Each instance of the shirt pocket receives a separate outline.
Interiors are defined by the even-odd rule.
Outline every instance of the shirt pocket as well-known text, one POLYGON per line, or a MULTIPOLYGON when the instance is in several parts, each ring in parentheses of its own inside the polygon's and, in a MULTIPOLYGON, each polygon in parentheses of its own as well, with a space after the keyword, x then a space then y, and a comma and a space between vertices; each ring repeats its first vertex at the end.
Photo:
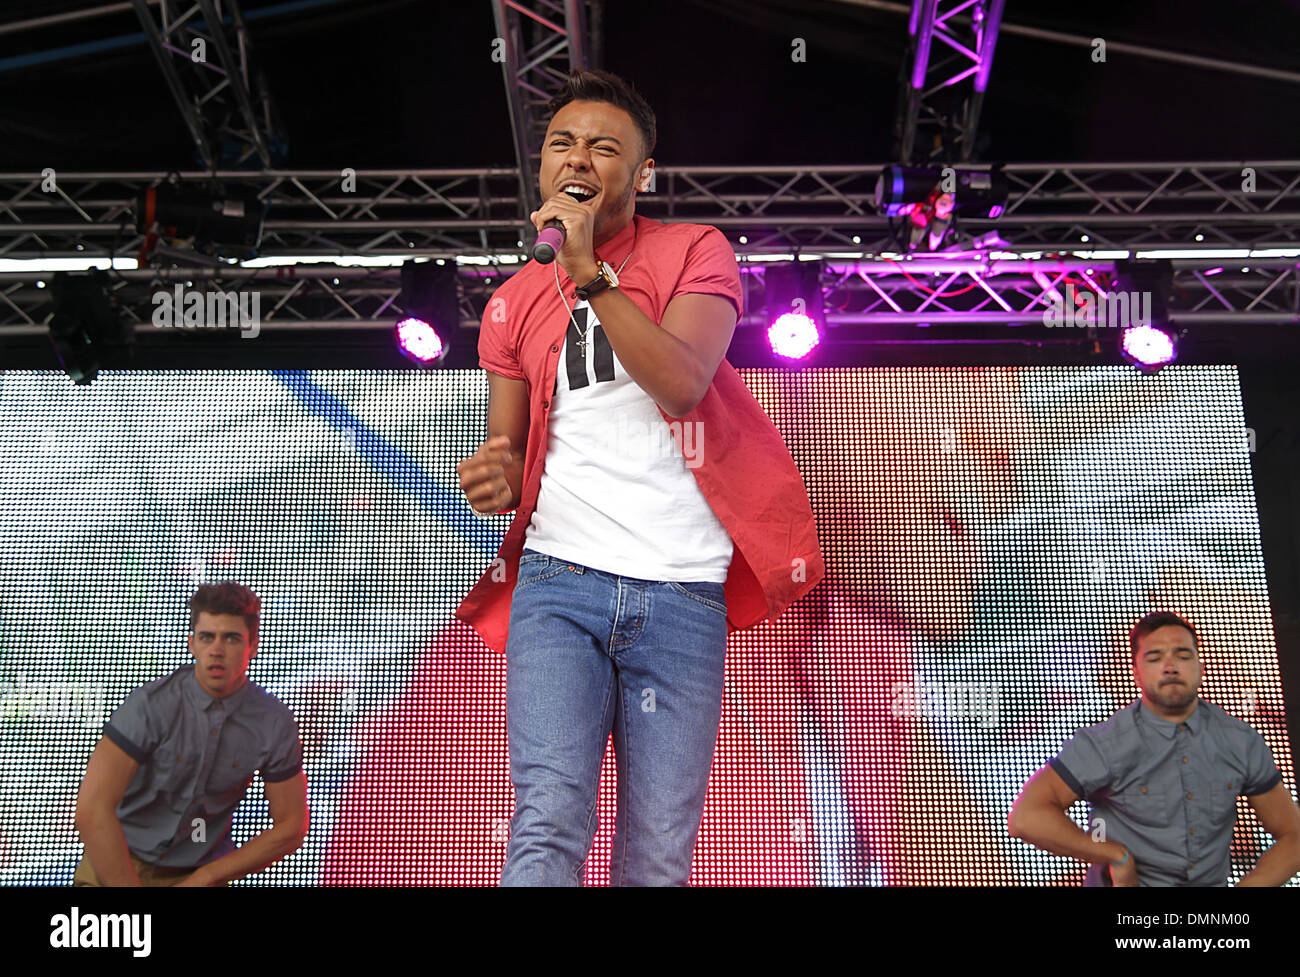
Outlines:
POLYGON ((1209 794, 1211 807, 1210 816, 1214 824, 1223 825, 1232 822, 1236 817, 1238 796, 1242 789, 1242 782, 1236 774, 1229 774, 1224 778, 1211 784, 1209 794))
POLYGON ((158 747, 150 757, 150 782, 153 789, 162 797, 173 800, 183 798, 193 778, 193 767, 194 757, 188 757, 174 744, 163 744, 158 747))
POLYGON ((208 783, 209 794, 218 799, 224 804, 233 801, 237 802, 250 784, 259 758, 251 755, 237 755, 223 754, 217 760, 208 783))
POLYGON ((1172 823, 1172 813, 1169 808, 1170 800, 1166 793, 1150 782, 1136 782, 1112 798, 1112 805, 1130 819, 1145 825, 1163 827, 1172 823))

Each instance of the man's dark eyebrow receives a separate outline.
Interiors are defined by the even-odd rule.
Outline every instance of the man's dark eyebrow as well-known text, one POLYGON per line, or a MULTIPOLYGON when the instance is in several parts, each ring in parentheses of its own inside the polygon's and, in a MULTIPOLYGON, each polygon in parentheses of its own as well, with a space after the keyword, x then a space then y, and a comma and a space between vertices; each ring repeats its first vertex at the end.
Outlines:
MULTIPOLYGON (((589 140, 590 144, 603 141, 613 142, 621 147, 621 141, 612 136, 600 135, 589 140)), ((557 130, 551 134, 552 137, 563 136, 575 141, 577 137, 571 132, 567 130, 557 130)))

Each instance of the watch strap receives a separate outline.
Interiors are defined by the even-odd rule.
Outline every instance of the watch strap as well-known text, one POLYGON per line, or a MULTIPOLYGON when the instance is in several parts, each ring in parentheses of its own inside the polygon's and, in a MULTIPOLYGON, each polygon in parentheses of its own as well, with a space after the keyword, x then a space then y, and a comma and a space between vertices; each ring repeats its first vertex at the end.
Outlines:
POLYGON ((583 300, 588 300, 590 296, 598 293, 608 288, 617 286, 618 281, 613 271, 606 262, 601 262, 598 266, 598 273, 596 277, 584 285, 575 289, 576 295, 583 300))

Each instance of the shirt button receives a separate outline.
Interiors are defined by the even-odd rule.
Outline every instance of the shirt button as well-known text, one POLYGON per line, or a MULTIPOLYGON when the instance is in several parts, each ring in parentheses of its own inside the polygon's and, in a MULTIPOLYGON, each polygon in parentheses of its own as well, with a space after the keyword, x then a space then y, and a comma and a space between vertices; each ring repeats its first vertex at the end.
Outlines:
POLYGON ((1189 762, 1187 757, 1185 755, 1182 759, 1182 763, 1184 763, 1185 764, 1189 762))
POLYGON ((1192 792, 1188 792, 1186 796, 1188 800, 1193 798, 1193 796, 1192 792))
POLYGON ((210 731, 211 735, 216 735, 217 733, 217 729, 213 729, 210 731))
POLYGON ((1195 835, 1195 829, 1190 829, 1189 834, 1191 835, 1195 835))
POLYGON ((557 352, 560 350, 559 349, 558 345, 552 345, 551 350, 553 352, 557 352))
POLYGON ((544 409, 549 407, 549 401, 547 400, 543 400, 542 402, 542 406, 544 409))
POLYGON ((1144 787, 1141 787, 1140 791, 1143 795, 1147 793, 1147 787, 1143 786, 1144 787))

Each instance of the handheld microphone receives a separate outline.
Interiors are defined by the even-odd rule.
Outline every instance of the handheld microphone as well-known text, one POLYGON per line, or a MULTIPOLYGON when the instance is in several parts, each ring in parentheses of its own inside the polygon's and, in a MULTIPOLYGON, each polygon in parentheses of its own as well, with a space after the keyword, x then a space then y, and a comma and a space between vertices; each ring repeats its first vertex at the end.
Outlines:
POLYGON ((562 248, 566 238, 566 233, 564 225, 559 219, 552 218, 545 223, 536 240, 531 252, 532 259, 540 264, 551 263, 562 248))

